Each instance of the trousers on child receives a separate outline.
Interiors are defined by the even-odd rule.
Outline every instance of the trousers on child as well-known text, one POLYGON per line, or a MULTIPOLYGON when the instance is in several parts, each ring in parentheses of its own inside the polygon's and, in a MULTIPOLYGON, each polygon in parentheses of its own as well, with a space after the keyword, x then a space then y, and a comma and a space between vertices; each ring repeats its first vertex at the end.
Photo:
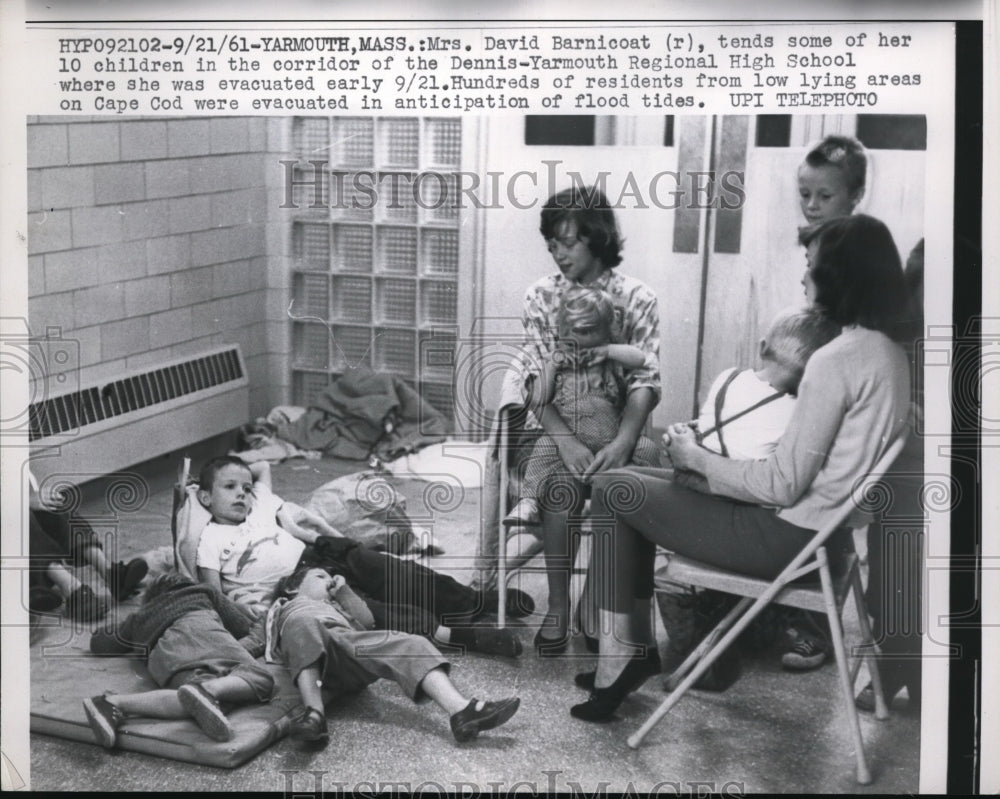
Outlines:
POLYGON ((429 641, 416 635, 386 630, 355 630, 314 614, 301 612, 290 615, 282 624, 280 647, 292 678, 296 680, 305 668, 319 663, 324 688, 336 694, 357 692, 380 678, 394 680, 411 699, 420 699, 420 684, 429 672, 438 668, 450 669, 450 665, 429 641))
MULTIPOLYGON (((569 427, 572 435, 595 454, 617 436, 621 418, 614 405, 601 395, 592 393, 575 396, 568 405, 564 402, 558 406, 560 414, 569 427)), ((549 435, 542 435, 535 443, 525 465, 520 494, 522 498, 538 499, 546 479, 554 473, 565 469, 554 438, 549 435)), ((660 465, 659 452, 655 442, 641 435, 636 444, 630 463, 639 466, 655 467, 660 465)))

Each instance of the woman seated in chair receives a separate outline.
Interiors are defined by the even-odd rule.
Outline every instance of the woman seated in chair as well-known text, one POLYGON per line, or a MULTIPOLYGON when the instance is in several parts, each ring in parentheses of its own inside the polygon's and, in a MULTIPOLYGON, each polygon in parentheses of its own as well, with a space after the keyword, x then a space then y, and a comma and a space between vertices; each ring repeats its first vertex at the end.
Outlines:
POLYGON ((629 345, 645 355, 644 364, 628 370, 624 378, 622 410, 612 438, 594 452, 581 440, 580 431, 563 419, 553 403, 540 408, 538 422, 557 451, 563 467, 548 474, 539 494, 541 533, 545 554, 549 594, 547 613, 534 640, 541 655, 557 655, 566 649, 568 642, 570 579, 575 553, 567 522, 575 515, 579 515, 586 500, 584 486, 597 473, 631 464, 657 465, 655 449, 643 459, 644 449, 639 445, 641 432, 660 395, 658 310, 656 295, 647 285, 614 269, 621 261, 622 240, 613 210, 604 195, 595 188, 572 187, 549 198, 541 212, 540 231, 559 272, 540 279, 527 290, 521 318, 526 337, 524 352, 526 394, 531 394, 531 383, 541 378, 541 364, 551 363, 559 345, 559 313, 566 290, 580 285, 608 293, 622 344, 629 345))
MULTIPOLYGON (((777 576, 849 496, 856 479, 867 473, 906 425, 909 407, 909 368, 903 349, 891 339, 906 296, 900 257, 886 225, 868 216, 858 215, 828 221, 802 231, 808 265, 803 280, 807 301, 843 327, 842 334, 813 354, 805 369, 794 414, 775 451, 766 460, 731 460, 701 449, 688 425, 674 425, 664 437, 673 467, 703 474, 710 493, 702 493, 660 478, 621 470, 595 475, 592 502, 594 519, 613 518, 614 523, 594 523, 594 564, 600 611, 600 654, 596 671, 577 675, 577 684, 592 689, 588 701, 571 707, 571 715, 587 721, 608 721, 627 694, 661 669, 650 621, 655 545, 718 567, 769 580, 777 576)), ((846 527, 832 537, 826 545, 833 560, 854 544, 846 527)))

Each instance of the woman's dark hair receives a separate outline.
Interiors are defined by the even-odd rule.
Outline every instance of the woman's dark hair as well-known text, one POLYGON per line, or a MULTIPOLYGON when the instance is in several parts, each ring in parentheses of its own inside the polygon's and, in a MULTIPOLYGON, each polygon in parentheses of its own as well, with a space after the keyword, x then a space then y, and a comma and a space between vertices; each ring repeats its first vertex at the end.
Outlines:
POLYGON ((817 248, 810 267, 810 274, 816 288, 815 303, 829 318, 843 326, 857 324, 870 329, 878 330, 894 338, 899 336, 899 320, 907 312, 908 300, 900 257, 892 236, 885 224, 870 216, 861 214, 832 219, 800 230, 800 243, 806 246, 817 241, 817 248))
POLYGON ((595 187, 573 186, 554 195, 547 200, 541 212, 540 232, 547 241, 557 237, 565 223, 574 222, 579 237, 587 237, 589 251, 607 268, 616 267, 622 260, 623 239, 620 234, 614 212, 604 194, 595 187))
POLYGON ((199 474, 199 488, 210 492, 213 488, 215 476, 227 465, 237 465, 250 471, 248 464, 242 460, 234 456, 219 456, 208 461, 202 468, 199 474))

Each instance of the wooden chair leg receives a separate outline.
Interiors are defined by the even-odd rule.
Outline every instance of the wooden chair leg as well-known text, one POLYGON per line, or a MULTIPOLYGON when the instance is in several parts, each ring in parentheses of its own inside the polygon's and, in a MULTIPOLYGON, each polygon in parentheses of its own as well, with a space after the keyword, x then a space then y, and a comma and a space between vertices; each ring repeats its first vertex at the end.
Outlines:
POLYGON ((855 569, 851 581, 851 589, 854 595, 862 638, 863 656, 864 661, 867 666, 875 698, 875 717, 879 720, 886 720, 890 715, 881 679, 878 663, 876 646, 868 615, 859 573, 855 569))
POLYGON ((850 675, 843 635, 825 548, 821 547, 817 551, 816 556, 819 563, 819 570, 822 590, 827 610, 832 640, 850 731, 854 742, 856 758, 856 776, 858 784, 871 784, 872 778, 866 759, 857 710, 854 703, 854 694, 850 679, 850 675))

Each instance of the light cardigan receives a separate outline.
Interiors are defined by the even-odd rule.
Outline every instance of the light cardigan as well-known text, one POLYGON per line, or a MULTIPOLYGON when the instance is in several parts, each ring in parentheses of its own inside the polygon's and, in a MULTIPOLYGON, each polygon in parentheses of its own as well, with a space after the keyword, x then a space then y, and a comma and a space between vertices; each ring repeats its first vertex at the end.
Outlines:
MULTIPOLYGON (((739 461, 716 457, 709 458, 705 471, 711 493, 780 509, 777 515, 787 522, 815 531, 828 522, 838 506, 849 496, 856 480, 870 470, 906 424, 909 410, 909 367, 903 349, 883 334, 861 327, 852 327, 810 356, 800 385, 794 413, 774 452, 765 460, 739 461)), ((858 526, 866 520, 863 513, 855 512, 848 524, 858 526)))

